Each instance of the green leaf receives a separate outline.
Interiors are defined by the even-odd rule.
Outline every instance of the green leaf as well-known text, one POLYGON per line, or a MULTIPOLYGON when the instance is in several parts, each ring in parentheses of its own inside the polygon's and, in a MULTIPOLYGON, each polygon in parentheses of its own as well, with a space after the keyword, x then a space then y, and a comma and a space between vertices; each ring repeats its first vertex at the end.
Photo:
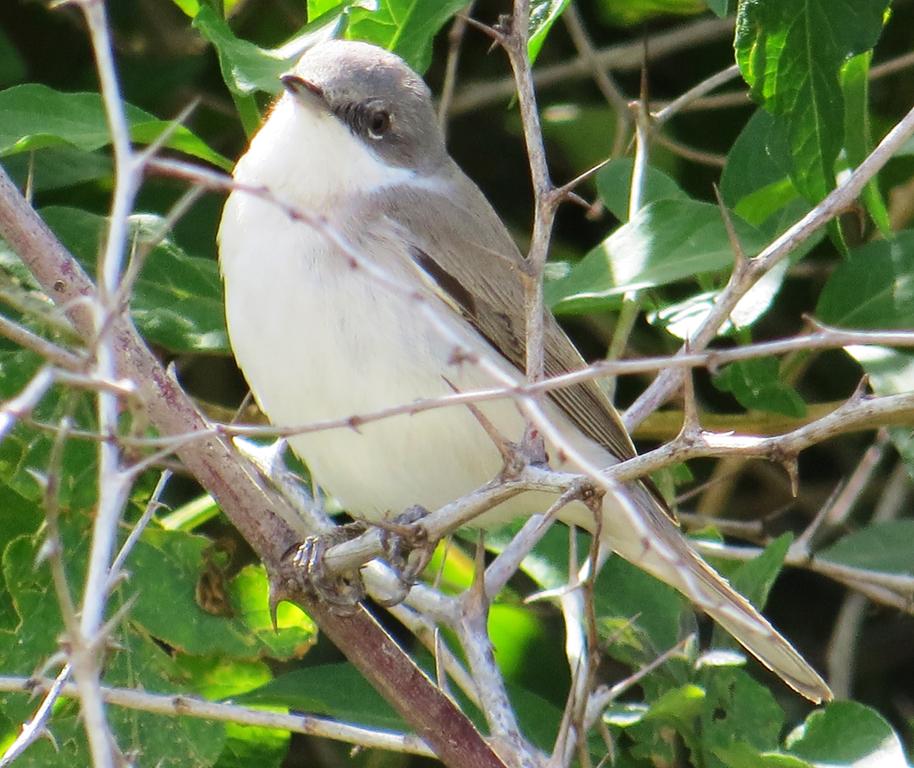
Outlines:
POLYGON ((714 379, 714 384, 719 390, 731 393, 741 405, 747 409, 778 413, 797 418, 802 417, 806 413, 805 403, 793 387, 781 380, 779 361, 775 358, 759 358, 732 363, 726 366, 714 379))
POLYGON ((826 323, 852 328, 889 328, 908 329, 914 326, 914 231, 903 231, 893 241, 876 241, 852 250, 845 261, 838 266, 823 288, 816 310, 817 316, 826 323))
POLYGON ((533 0, 530 4, 530 23, 528 41, 528 52, 531 64, 534 63, 551 28, 568 6, 570 0, 533 0))
POLYGON ((720 191, 725 204, 746 220, 759 226, 778 209, 799 194, 789 179, 790 161, 789 147, 783 124, 763 109, 759 109, 750 118, 731 147, 721 176, 720 191))
MULTIPOLYGON (((26 499, 35 502, 43 498, 44 488, 43 478, 47 476, 55 434, 20 423, 0 443, 0 478, 12 491, 26 499)), ((58 501, 63 508, 84 509, 92 506, 96 500, 96 446, 90 441, 73 439, 65 442, 57 471, 58 501)), ((92 397, 86 393, 53 387, 32 412, 32 417, 40 423, 57 424, 64 415, 70 416, 74 429, 95 431, 95 410, 92 397)), ((20 349, 8 350, 0 348, 0 397, 9 397, 19 392, 42 364, 36 353, 20 349)))
MULTIPOLYGON (((166 236, 147 256, 131 297, 131 312, 142 334, 150 341, 177 352, 192 352, 227 353, 229 348, 225 325, 221 282, 215 261, 189 256, 166 236)), ((51 207, 41 210, 42 217, 60 239, 74 254, 88 272, 93 275, 102 236, 106 227, 106 218, 74 208, 51 207)), ((131 218, 132 235, 137 243, 156 235, 162 220, 154 215, 138 214, 131 218)))
MULTIPOLYGON (((845 261, 839 264, 826 283, 820 295, 815 314, 828 324, 854 328, 910 329, 914 323, 914 231, 902 231, 892 241, 876 241, 852 250, 845 261)), ((850 346, 844 350, 860 363, 870 378, 870 383, 877 394, 886 395, 914 390, 914 355, 910 352, 870 346, 850 346)))
POLYGON ((707 8, 705 0, 600 0, 599 7, 608 23, 628 26, 638 24, 654 17, 668 15, 692 15, 700 13, 707 8))
MULTIPOLYGON (((625 292, 666 285, 687 278, 721 271, 732 265, 734 257, 721 213, 717 206, 690 200, 666 200, 656 201, 644 207, 627 223, 620 227, 601 244, 587 254, 568 276, 545 286, 547 302, 559 313, 580 312, 610 306, 625 292)), ((735 216, 732 222, 745 253, 752 256, 764 247, 766 239, 760 232, 735 216)))
POLYGON ((870 525, 857 532, 844 536, 831 546, 816 554, 819 559, 867 570, 914 575, 914 548, 910 545, 914 538, 914 520, 900 520, 870 525))
POLYGON ((735 0, 707 0, 707 5, 710 10, 718 16, 722 18, 731 14, 736 9, 737 1, 735 0))
POLYGON ((265 657, 285 659, 302 657, 315 641, 316 627, 300 609, 288 603, 281 603, 277 613, 278 632, 274 632, 269 615, 268 587, 265 572, 261 566, 248 566, 230 580, 221 573, 210 552, 211 542, 204 537, 176 531, 147 530, 131 556, 131 570, 135 577, 127 589, 138 596, 130 617, 152 636, 183 652, 198 655, 224 654, 234 659, 250 660, 265 657), (210 591, 221 599, 231 616, 215 615, 202 609, 197 596, 203 584, 215 585, 210 591), (179 623, 173 620, 176 612, 183 617, 179 623), (200 579, 209 573, 204 583, 200 579))
POLYGON ((331 716, 343 721, 359 723, 371 727, 401 730, 405 728, 404 722, 381 696, 353 666, 341 663, 324 665, 295 670, 279 676, 263 686, 233 699, 239 704, 280 706, 307 712, 331 716))
POLYGON ((424 73, 431 59, 432 43, 436 34, 453 15, 467 5, 468 0, 377 0, 375 10, 369 10, 359 7, 352 7, 349 13, 345 37, 372 42, 398 54, 418 73, 424 73))
POLYGON ((84 183, 112 179, 113 173, 113 165, 109 156, 102 152, 86 152, 67 145, 46 147, 40 150, 8 156, 3 161, 3 167, 20 188, 25 188, 31 170, 31 183, 33 191, 38 193, 65 188, 84 183))
MULTIPOLYGON (((867 51, 847 61, 841 72, 841 85, 845 100, 845 145, 848 164, 852 167, 859 166, 869 154, 872 148, 872 142, 869 117, 869 80, 872 51, 867 51)), ((879 229, 882 237, 892 238, 892 227, 887 208, 876 179, 870 179, 861 197, 871 217, 879 229)))
POLYGON ((226 741, 224 750, 212 768, 249 768, 253 766, 260 768, 281 768, 288 756, 291 737, 290 732, 264 727, 243 726, 233 723, 226 723, 226 741))
POLYGON ((230 91, 239 96, 248 96, 258 91, 276 95, 281 91, 280 75, 291 67, 296 57, 292 55, 283 56, 280 52, 267 50, 235 36, 227 22, 208 5, 204 4, 199 9, 192 24, 214 47, 218 57, 223 79, 230 91))
POLYGON ((785 123, 792 160, 791 177, 802 194, 813 203, 821 200, 835 185, 835 161, 841 148, 844 131, 844 101, 839 78, 841 69, 847 59, 872 48, 880 36, 888 0, 745 0, 739 5, 735 45, 738 63, 755 99, 785 123))
POLYGON ((784 725, 784 713, 769 689, 752 679, 744 670, 733 667, 712 667, 706 669, 704 675, 707 679, 706 696, 700 719, 701 747, 708 768, 730 768, 729 764, 717 755, 738 744, 746 744, 759 751, 776 750, 779 746, 779 738, 784 725))
MULTIPOLYGON (((629 157, 611 160, 597 174, 597 187, 601 199, 611 213, 623 223, 629 220, 629 201, 634 163, 629 157)), ((646 170, 642 207, 659 200, 688 200, 687 196, 674 179, 654 167, 648 166, 646 170)))
POLYGON ((778 537, 767 545, 762 553, 753 559, 741 564, 738 568, 729 575, 729 579, 734 588, 744 596, 756 607, 760 610, 765 607, 770 592, 783 566, 784 559, 793 540, 792 533, 785 533, 778 537))
MULTIPOLYGON (((568 165, 575 168, 591 168, 610 155, 617 125, 612 111, 605 103, 596 105, 559 102, 544 107, 542 111, 542 128, 544 137, 550 146, 554 146, 568 165)), ((516 112, 511 112, 507 120, 509 129, 520 139, 523 134, 520 119, 516 112)))
POLYGON ((880 768, 909 768, 901 741, 890 725, 873 709, 852 701, 831 702, 825 709, 813 712, 801 727, 789 737, 787 746, 790 753, 818 765, 827 764, 830 768, 876 766, 880 768))
MULTIPOLYGON (((15 634, 0 632, 0 663, 6 674, 33 674, 57 648, 58 639, 63 628, 47 562, 36 566, 39 537, 24 536, 15 540, 4 550, 2 560, 3 574, 13 602, 22 622, 15 634)), ((111 707, 107 713, 118 744, 126 752, 136 752, 154 764, 169 768, 210 766, 222 750, 225 738, 223 726, 190 718, 167 718, 137 710, 111 707)), ((129 623, 115 628, 105 660, 103 684, 130 687, 164 694, 185 691, 182 678, 169 655, 144 634, 131 631, 129 623)), ((56 706, 49 726, 59 748, 42 739, 30 747, 18 764, 51 768, 90 764, 79 709, 75 702, 65 701, 56 706)), ((77 595, 82 587, 89 537, 90 515, 71 513, 60 518, 65 570, 70 587, 77 595)), ((35 704, 27 694, 0 697, 3 713, 15 721, 22 721, 34 712, 35 704)), ((115 595, 109 610, 116 611, 121 604, 115 595)))
MULTIPOLYGON (((4 115, 0 127, 0 156, 53 146, 71 146, 84 151, 93 151, 109 144, 110 138, 102 100, 98 93, 63 93, 39 84, 22 84, 0 92, 0 114, 4 115)), ((231 170, 233 163, 207 146, 203 141, 183 126, 174 126, 170 121, 160 120, 145 111, 125 103, 124 108, 132 139, 141 144, 153 143, 164 131, 172 131, 164 146, 213 164, 224 170, 231 170)))

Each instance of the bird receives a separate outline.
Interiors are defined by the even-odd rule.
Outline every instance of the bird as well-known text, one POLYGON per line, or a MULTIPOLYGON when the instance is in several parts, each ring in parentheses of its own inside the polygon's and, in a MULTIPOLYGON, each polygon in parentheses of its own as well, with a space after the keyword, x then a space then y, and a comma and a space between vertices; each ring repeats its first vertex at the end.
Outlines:
MULTIPOLYGON (((228 333, 235 358, 259 406, 274 426, 291 426, 373 412, 418 400, 525 382, 524 257, 486 196, 449 155, 429 87, 398 55, 372 44, 330 39, 312 46, 282 79, 283 91, 233 170, 235 185, 225 204, 218 234, 228 333), (269 196, 250 193, 252 188, 269 190, 269 196), (371 270, 352 258, 360 253, 371 270)), ((433 510, 489 482, 502 469, 502 457, 491 431, 520 442, 527 422, 517 403, 508 398, 394 416, 346 429, 323 430, 290 436, 289 443, 320 485, 358 519, 385 521, 416 505, 433 510)), ((600 544, 679 591, 798 693, 817 703, 832 698, 827 684, 780 633, 691 547, 662 502, 643 480, 612 486, 603 498, 598 525, 587 506, 577 501, 560 510, 559 519, 599 534, 600 544)), ((588 380, 547 392, 541 409, 555 431, 544 447, 554 469, 575 469, 569 454, 601 468, 635 456, 635 447, 612 403, 596 381, 588 380)), ((580 369, 586 363, 553 316, 544 309, 544 371, 548 377, 580 369)), ((485 528, 543 511, 555 499, 544 492, 523 492, 470 523, 485 528)))

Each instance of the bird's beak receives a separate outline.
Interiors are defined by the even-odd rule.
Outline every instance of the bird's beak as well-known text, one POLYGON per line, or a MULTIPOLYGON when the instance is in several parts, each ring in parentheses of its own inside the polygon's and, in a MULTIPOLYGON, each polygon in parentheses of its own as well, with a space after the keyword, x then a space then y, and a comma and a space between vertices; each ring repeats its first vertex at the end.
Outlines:
POLYGON ((292 73, 287 73, 280 76, 280 79, 286 91, 302 103, 313 108, 327 110, 327 104, 323 90, 319 86, 292 73))

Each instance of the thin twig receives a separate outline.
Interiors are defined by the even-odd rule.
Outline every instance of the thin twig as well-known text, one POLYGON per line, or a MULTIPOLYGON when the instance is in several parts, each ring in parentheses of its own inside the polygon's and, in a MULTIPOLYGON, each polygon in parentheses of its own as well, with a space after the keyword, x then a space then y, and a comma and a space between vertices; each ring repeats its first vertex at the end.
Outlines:
MULTIPOLYGON (((188 696, 156 694, 130 689, 103 686, 100 690, 106 703, 132 710, 148 712, 171 717, 190 717, 217 722, 224 722, 282 730, 345 742, 367 749, 381 749, 402 753, 434 757, 434 753, 416 736, 355 726, 325 718, 308 715, 295 715, 252 709, 233 704, 211 702, 188 696)), ((0 692, 31 692, 51 689, 57 682, 44 678, 0 677, 0 692)), ((61 685, 61 695, 70 698, 79 697, 79 691, 74 684, 61 685)))
MULTIPOLYGON (((733 276, 698 329, 690 336, 689 347, 692 351, 703 350, 713 339, 739 301, 759 279, 833 218, 852 204, 864 187, 914 133, 914 108, 902 118, 873 151, 843 182, 805 216, 781 235, 750 262, 750 268, 738 276, 733 276)), ((628 428, 632 429, 673 395, 682 383, 682 372, 675 367, 662 373, 626 412, 624 420, 628 428)), ((683 346, 678 354, 686 354, 683 346)))

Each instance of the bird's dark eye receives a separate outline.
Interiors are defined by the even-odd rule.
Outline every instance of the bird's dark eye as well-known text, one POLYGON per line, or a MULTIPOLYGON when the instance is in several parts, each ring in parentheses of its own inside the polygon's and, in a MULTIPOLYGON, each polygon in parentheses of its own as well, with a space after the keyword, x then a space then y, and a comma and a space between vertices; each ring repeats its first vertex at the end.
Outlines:
POLYGON ((369 115, 367 123, 367 128, 369 136, 374 139, 381 139, 386 134, 390 127, 391 123, 391 118, 389 112, 384 109, 374 109, 369 115))

